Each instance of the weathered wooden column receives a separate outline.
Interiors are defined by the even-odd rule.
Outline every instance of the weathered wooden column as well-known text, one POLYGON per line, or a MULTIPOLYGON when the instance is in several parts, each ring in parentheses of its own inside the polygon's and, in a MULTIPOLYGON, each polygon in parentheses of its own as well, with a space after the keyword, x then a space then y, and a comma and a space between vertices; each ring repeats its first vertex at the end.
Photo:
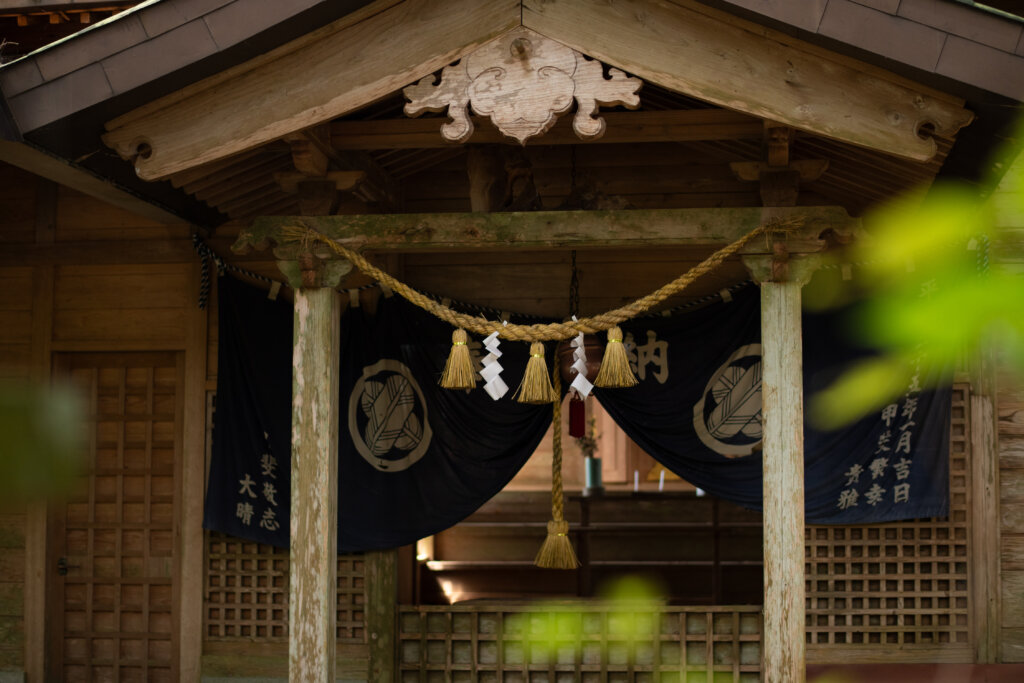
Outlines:
POLYGON ((744 262, 761 287, 763 471, 764 600, 763 680, 769 683, 795 683, 805 680, 805 625, 803 399, 802 377, 801 288, 810 278, 817 264, 816 256, 788 256, 780 248, 776 255, 744 257, 744 262))
MULTIPOLYGON (((306 252, 277 263, 295 290, 293 346, 293 390, 291 444, 290 573, 289 608, 289 680, 293 683, 334 683, 336 650, 337 496, 338 412, 340 325, 340 298, 334 289, 352 266, 348 262, 331 260, 306 252)), ((278 247, 277 256, 284 256, 278 247)))

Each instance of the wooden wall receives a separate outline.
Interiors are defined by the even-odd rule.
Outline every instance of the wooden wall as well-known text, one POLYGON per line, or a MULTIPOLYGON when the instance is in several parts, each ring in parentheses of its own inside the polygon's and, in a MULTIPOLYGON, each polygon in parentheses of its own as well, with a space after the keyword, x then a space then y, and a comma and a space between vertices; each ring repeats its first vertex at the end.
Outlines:
MULTIPOLYGON (((186 478, 202 500, 202 393, 205 389, 205 313, 198 313, 195 303, 198 269, 190 241, 190 227, 183 224, 169 226, 155 223, 8 165, 0 164, 0 381, 49 382, 54 353, 161 351, 186 352, 186 393, 198 397, 199 415, 186 407, 183 471, 196 462, 186 478)), ((44 604, 46 569, 55 559, 48 554, 45 504, 26 509, 0 510, 0 670, 26 671, 31 680, 39 680, 46 662, 43 647, 47 610, 60 607, 44 604)), ((185 496, 179 519, 190 521, 177 543, 199 549, 174 570, 179 577, 197 576, 196 585, 201 586, 201 543, 192 538, 199 529, 196 500, 185 496)), ((181 610, 182 633, 191 619, 198 638, 200 607, 181 610)), ((183 655, 199 641, 182 639, 183 655)), ((195 590, 195 603, 201 599, 200 590, 195 590)))
MULTIPOLYGON (((25 573, 25 509, 0 506, 0 671, 23 669, 25 661, 25 618, 24 605, 25 573)), ((30 378, 31 362, 33 268, 20 266, 0 265, 0 382, 23 382, 30 378)), ((29 240, 34 236, 35 184, 32 177, 0 164, 0 204, 2 208, 3 226, 0 230, 0 252, 11 242, 29 240)))
POLYGON ((24 587, 25 557, 24 514, 14 513, 0 514, 0 673, 5 669, 21 669, 24 665, 24 587))
MULTIPOLYGON (((1000 507, 1001 653, 1002 662, 1024 662, 1024 376, 1010 374, 1005 363, 996 377, 1000 492, 1000 507)), ((1004 180, 994 198, 1001 219, 993 250, 994 262, 1024 278, 1024 161, 1019 159, 1004 180)))

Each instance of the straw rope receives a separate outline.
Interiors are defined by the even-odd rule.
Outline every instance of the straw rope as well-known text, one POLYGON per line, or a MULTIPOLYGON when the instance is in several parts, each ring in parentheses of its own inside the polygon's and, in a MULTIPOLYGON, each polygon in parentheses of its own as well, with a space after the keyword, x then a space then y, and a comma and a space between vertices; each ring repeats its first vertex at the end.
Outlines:
POLYGON ((553 378, 553 387, 556 394, 559 398, 553 402, 553 427, 552 431, 553 443, 552 476, 552 520, 560 522, 564 521, 564 499, 562 469, 562 453, 561 384, 560 369, 557 360, 554 365, 553 378))
POLYGON ((575 569, 580 565, 569 537, 569 524, 564 518, 564 496, 562 475, 561 404, 561 384, 559 367, 556 362, 553 374, 555 391, 558 397, 553 403, 553 419, 552 423, 553 437, 552 478, 552 517, 547 526, 547 534, 535 559, 535 565, 543 568, 560 569, 575 569))
POLYGON ((496 332, 502 339, 534 342, 567 340, 581 333, 591 334, 603 331, 645 313, 666 299, 681 292, 700 277, 712 271, 757 237, 764 236, 770 241, 772 234, 789 234, 803 225, 802 218, 789 218, 764 224, 732 243, 720 249, 682 275, 655 291, 624 306, 598 315, 571 321, 525 325, 492 321, 456 311, 405 284, 372 264, 365 257, 306 225, 287 226, 281 230, 286 242, 298 242, 307 247, 316 242, 322 243, 338 255, 352 262, 361 272, 387 286, 415 305, 456 327, 463 328, 483 336, 496 332))

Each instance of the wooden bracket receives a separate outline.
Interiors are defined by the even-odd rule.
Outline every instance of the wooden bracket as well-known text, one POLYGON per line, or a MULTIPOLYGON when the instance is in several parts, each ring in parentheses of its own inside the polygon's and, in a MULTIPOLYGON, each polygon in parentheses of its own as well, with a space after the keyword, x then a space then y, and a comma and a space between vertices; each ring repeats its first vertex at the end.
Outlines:
POLYGON ((352 263, 335 257, 325 250, 311 251, 300 245, 275 248, 274 253, 278 257, 277 266, 293 289, 326 287, 335 288, 339 286, 343 277, 352 271, 352 263))
POLYGON ((493 39, 465 57, 456 64, 444 68, 439 82, 435 84, 433 74, 402 90, 409 101, 404 109, 407 115, 416 116, 425 111, 439 112, 447 109, 451 121, 441 126, 441 135, 450 142, 466 142, 474 132, 474 125, 467 112, 471 103, 474 112, 489 117, 499 131, 523 144, 531 137, 542 135, 576 102, 578 107, 572 127, 580 139, 598 139, 604 132, 606 123, 597 114, 599 105, 620 105, 632 110, 639 106, 638 91, 643 83, 612 67, 609 72, 610 78, 605 78, 601 64, 562 44, 524 27, 519 27, 493 39))
POLYGON ((811 278, 820 265, 821 259, 820 254, 793 254, 789 252, 788 247, 785 241, 775 241, 772 245, 772 253, 761 255, 743 255, 742 260, 754 280, 760 283, 770 282, 777 283, 787 282, 805 285, 811 278))
POLYGON ((329 145, 330 131, 326 126, 319 126, 313 129, 288 134, 281 138, 288 143, 291 149, 293 164, 298 172, 309 177, 323 177, 327 173, 330 160, 322 148, 325 143, 329 145))
POLYGON ((355 192, 366 178, 366 173, 362 171, 347 170, 349 171, 329 171, 321 178, 311 178, 300 172, 278 172, 273 175, 282 191, 292 194, 299 192, 299 183, 311 180, 322 180, 333 184, 336 190, 342 192, 355 192))
POLYGON ((730 167, 735 176, 740 180, 747 181, 760 181, 762 173, 771 171, 788 170, 795 171, 799 176, 799 181, 808 182, 816 180, 828 169, 829 163, 827 159, 808 159, 806 160, 795 160, 780 168, 771 166, 766 162, 730 162, 730 167))
POLYGON ((795 136, 794 128, 770 121, 765 121, 765 133, 764 137, 765 153, 768 165, 772 167, 787 167, 790 161, 790 145, 795 136))

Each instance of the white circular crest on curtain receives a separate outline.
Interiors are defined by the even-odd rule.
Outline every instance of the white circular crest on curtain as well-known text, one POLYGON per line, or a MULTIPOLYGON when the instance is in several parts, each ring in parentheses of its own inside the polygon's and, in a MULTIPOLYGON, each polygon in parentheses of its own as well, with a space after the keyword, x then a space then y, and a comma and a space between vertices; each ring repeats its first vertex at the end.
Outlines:
POLYGON ((762 402, 761 387, 762 373, 761 344, 748 344, 737 349, 711 377, 698 403, 694 406, 693 415, 694 428, 701 441, 712 450, 727 457, 740 457, 747 456, 760 449, 763 436, 762 423, 762 402))
POLYGON ((421 389, 406 365, 394 359, 382 359, 375 364, 365 367, 350 396, 348 422, 350 434, 357 450, 368 463, 382 472, 399 472, 415 464, 426 452, 431 442, 432 434, 427 416, 427 406, 421 389))

